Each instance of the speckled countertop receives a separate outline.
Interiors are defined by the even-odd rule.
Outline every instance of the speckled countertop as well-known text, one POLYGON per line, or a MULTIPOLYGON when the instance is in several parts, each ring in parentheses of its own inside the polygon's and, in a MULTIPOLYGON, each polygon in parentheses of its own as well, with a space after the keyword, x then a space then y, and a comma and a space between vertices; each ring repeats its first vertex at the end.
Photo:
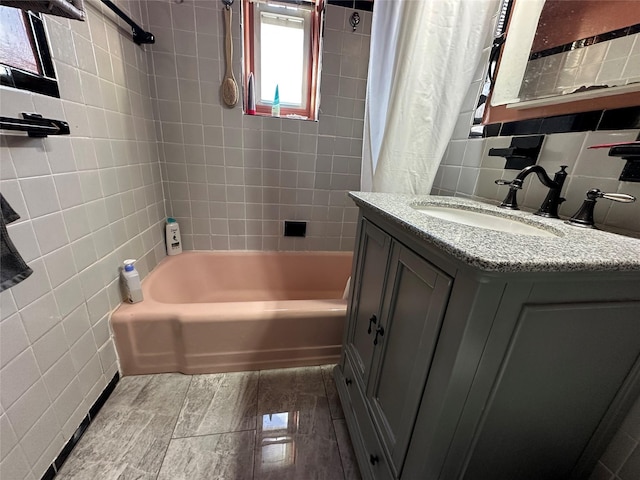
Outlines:
POLYGON ((640 239, 623 236, 597 230, 575 227, 565 224, 563 220, 542 218, 527 212, 507 210, 464 198, 360 192, 349 192, 350 196, 358 206, 369 208, 430 244, 434 245, 462 261, 486 271, 506 272, 581 271, 640 271, 640 239), (450 207, 486 213, 503 217, 508 217, 553 233, 550 237, 532 236, 502 232, 479 227, 474 227, 439 219, 421 212, 413 207, 430 206, 450 207))

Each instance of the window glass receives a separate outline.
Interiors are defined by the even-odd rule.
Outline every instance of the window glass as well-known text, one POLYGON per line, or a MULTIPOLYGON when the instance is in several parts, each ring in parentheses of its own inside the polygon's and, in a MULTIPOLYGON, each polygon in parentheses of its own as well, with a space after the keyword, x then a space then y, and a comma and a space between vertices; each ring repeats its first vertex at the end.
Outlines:
POLYGON ((261 89, 260 102, 269 103, 273 101, 276 87, 278 84, 280 103, 298 106, 303 106, 304 51, 304 20, 299 18, 261 12, 261 18, 260 61, 261 69, 260 85, 261 89))

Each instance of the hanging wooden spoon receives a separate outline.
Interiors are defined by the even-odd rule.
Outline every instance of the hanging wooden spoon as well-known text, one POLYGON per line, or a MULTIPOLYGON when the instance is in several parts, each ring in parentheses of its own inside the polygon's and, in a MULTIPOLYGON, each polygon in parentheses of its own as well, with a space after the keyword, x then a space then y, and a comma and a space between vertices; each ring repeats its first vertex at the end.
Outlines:
POLYGON ((232 2, 229 3, 225 2, 226 37, 225 38, 226 71, 221 88, 223 101, 227 106, 232 107, 236 105, 238 101, 239 93, 237 84, 233 74, 232 61, 232 54, 233 52, 231 26, 232 14, 230 5, 232 2))

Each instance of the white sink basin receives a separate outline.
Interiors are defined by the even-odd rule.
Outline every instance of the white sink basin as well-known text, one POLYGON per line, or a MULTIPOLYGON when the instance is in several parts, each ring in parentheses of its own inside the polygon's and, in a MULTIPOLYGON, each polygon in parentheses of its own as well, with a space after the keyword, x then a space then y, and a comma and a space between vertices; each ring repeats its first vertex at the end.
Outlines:
POLYGON ((448 207, 426 206, 414 206, 413 209, 430 216, 455 223, 509 233, 542 237, 556 237, 555 233, 512 219, 479 212, 448 207))

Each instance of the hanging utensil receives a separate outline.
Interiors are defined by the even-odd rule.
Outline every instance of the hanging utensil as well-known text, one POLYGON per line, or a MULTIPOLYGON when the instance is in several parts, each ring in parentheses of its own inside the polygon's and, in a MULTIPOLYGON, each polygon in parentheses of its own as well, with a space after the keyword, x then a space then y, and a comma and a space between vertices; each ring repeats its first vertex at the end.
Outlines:
POLYGON ((225 5, 225 19, 226 29, 225 46, 226 68, 225 76, 222 82, 221 89, 223 102, 229 107, 233 107, 238 103, 239 91, 235 78, 233 74, 232 61, 233 48, 232 41, 231 25, 232 16, 231 5, 233 4, 233 0, 222 0, 225 5))

